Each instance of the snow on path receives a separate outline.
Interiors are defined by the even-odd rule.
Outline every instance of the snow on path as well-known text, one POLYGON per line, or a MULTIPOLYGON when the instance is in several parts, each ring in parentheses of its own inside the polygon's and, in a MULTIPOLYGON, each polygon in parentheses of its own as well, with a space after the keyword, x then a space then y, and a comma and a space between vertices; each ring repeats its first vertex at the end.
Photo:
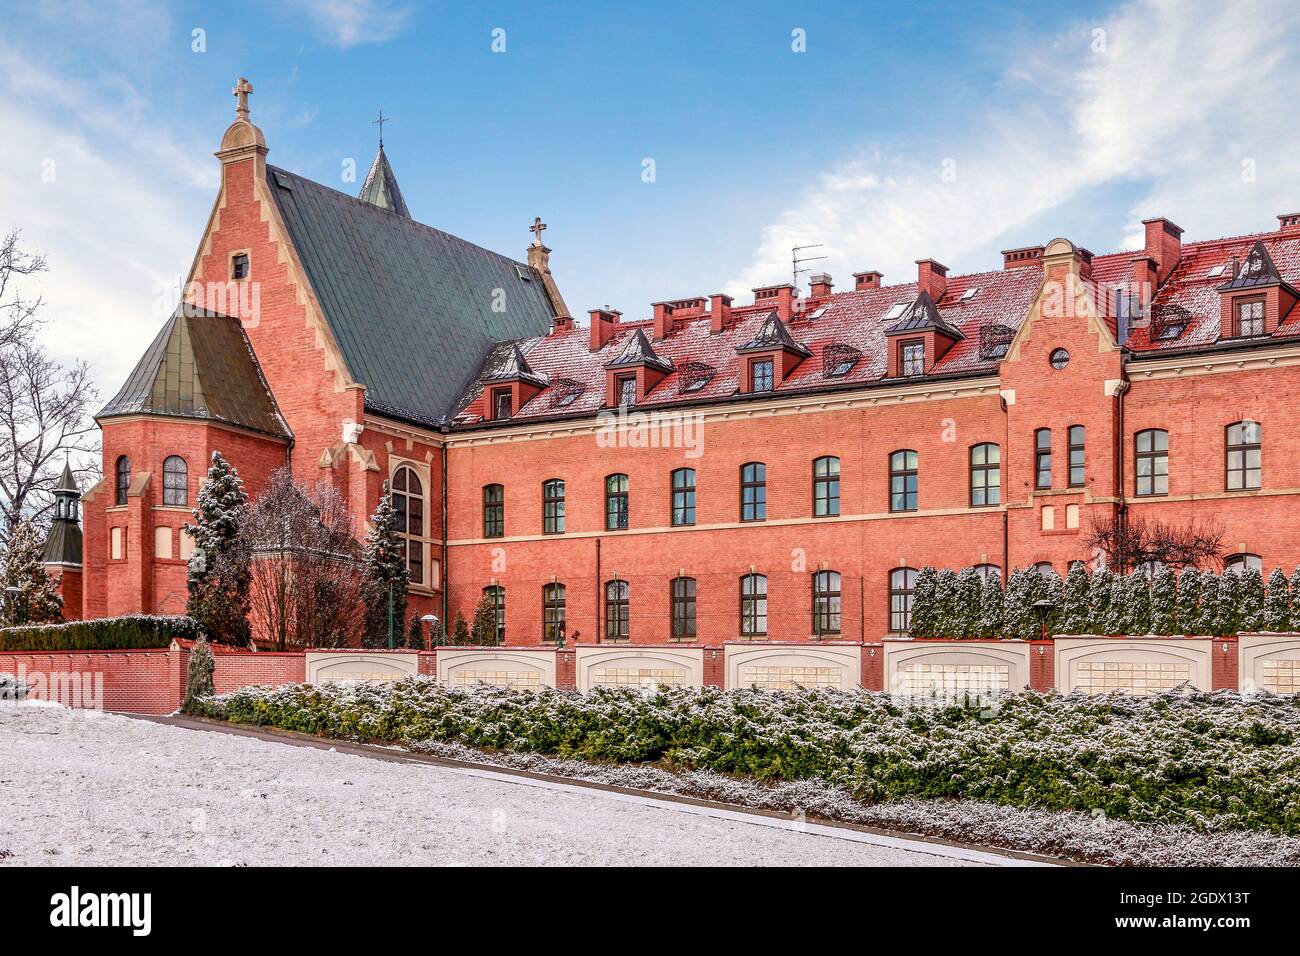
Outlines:
POLYGON ((455 865, 976 865, 1003 861, 994 856, 815 826, 800 832, 746 819, 744 815, 562 785, 545 785, 493 773, 396 762, 221 733, 190 730, 98 712, 0 704, 0 865, 215 865, 390 864, 455 865))

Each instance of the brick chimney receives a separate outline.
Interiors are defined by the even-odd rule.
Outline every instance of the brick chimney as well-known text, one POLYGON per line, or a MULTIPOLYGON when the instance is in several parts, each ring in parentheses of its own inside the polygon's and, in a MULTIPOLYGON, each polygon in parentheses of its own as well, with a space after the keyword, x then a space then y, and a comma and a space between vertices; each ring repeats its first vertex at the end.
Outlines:
POLYGON ((622 315, 618 311, 606 308, 589 310, 590 324, 590 352, 598 351, 614 334, 622 315))
POLYGON ((793 284, 788 283, 779 285, 755 288, 755 305, 766 305, 775 308, 781 321, 788 322, 793 314, 793 308, 795 288, 793 284))
POLYGON ((731 322, 732 297, 728 295, 719 293, 710 296, 711 335, 721 333, 731 322))
POLYGON ((1139 300, 1144 307, 1150 303, 1157 283, 1158 265, 1155 259, 1143 254, 1132 257, 1131 261, 1130 290, 1139 300))
POLYGON ((555 317, 552 329, 552 333, 565 332, 572 331, 574 327, 574 321, 572 317, 567 315, 560 315, 555 317))
POLYGON ((810 295, 815 298, 819 298, 828 296, 832 294, 833 286, 832 277, 826 273, 817 273, 810 276, 810 295))
POLYGON ((929 293, 931 299, 936 303, 940 301, 946 289, 948 268, 932 259, 917 260, 918 270, 918 292, 925 291, 929 293))
POLYGON ((661 340, 667 337, 674 327, 674 306, 668 302, 658 302, 652 304, 653 312, 653 336, 655 340, 661 340))
POLYGON ((1289 214, 1282 214, 1277 217, 1279 221, 1279 230, 1283 233, 1291 234, 1300 233, 1300 213, 1291 213, 1289 214))
POLYGON ((1001 253, 1004 257, 1004 270, 1028 266, 1036 266, 1040 264, 1044 247, 1040 245, 1006 250, 1001 253))
POLYGON ((1145 234, 1145 254, 1157 263, 1157 281, 1163 283, 1176 266, 1181 256, 1181 237, 1183 230, 1168 219, 1157 217, 1144 220, 1145 234))
POLYGON ((881 287, 883 276, 881 272, 873 270, 854 273, 855 285, 855 291, 877 289, 881 287))

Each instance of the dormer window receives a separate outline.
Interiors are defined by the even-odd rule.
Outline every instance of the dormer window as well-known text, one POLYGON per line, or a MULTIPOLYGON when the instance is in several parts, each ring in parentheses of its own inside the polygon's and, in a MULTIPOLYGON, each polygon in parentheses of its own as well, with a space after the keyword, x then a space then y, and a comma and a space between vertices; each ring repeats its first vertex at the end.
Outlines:
POLYGON ((245 279, 249 276, 250 266, 249 254, 245 253, 235 253, 231 258, 231 278, 234 280, 241 280, 245 279))
POLYGON ((899 346, 900 350, 899 364, 901 376, 907 377, 924 375, 925 369, 925 347, 923 339, 901 342, 899 346))
POLYGON ((1264 334, 1264 319, 1265 301, 1262 297, 1236 301, 1234 336, 1239 337, 1249 337, 1260 336, 1264 334))
POLYGON ((492 398, 493 420, 509 420, 512 416, 512 397, 510 389, 495 389, 492 398))
POLYGON ((631 408, 637 404, 637 383, 635 375, 617 377, 617 388, 618 402, 620 406, 631 408))
POLYGON ((770 359, 753 360, 750 367, 751 377, 751 392, 771 392, 774 387, 774 362, 770 359))
POLYGON ((905 302, 895 304, 887 311, 883 318, 886 322, 900 318, 907 309, 910 303, 905 302))

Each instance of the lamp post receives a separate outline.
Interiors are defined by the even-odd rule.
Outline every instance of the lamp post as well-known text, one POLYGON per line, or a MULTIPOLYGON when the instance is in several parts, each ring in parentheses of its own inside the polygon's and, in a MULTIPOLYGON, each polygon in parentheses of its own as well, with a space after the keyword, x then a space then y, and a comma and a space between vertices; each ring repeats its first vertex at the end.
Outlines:
POLYGON ((430 614, 425 614, 420 619, 422 623, 429 628, 430 634, 430 646, 432 646, 432 627, 438 623, 439 619, 436 615, 430 614))
POLYGON ((18 598, 22 592, 21 588, 12 585, 5 588, 5 593, 10 610, 11 624, 16 625, 21 623, 18 619, 18 598))
POLYGON ((1038 618, 1040 626, 1040 639, 1046 640, 1046 626, 1048 618, 1057 604, 1047 599, 1043 599, 1035 602, 1032 606, 1035 613, 1038 618))

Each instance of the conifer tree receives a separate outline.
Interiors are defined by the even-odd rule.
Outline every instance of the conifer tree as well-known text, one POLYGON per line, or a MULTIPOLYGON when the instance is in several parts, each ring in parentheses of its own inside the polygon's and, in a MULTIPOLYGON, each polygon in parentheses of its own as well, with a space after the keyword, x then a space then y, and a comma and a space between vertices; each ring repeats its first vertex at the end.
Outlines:
POLYGON ((1216 599, 1216 615, 1213 629, 1211 633, 1217 636, 1226 636, 1238 632, 1241 620, 1244 592, 1242 576, 1234 571, 1225 571, 1219 575, 1216 599))
POLYGON ((1013 570, 1004 595, 1003 612, 1006 636, 1024 639, 1032 639, 1040 636, 1040 625, 1033 604, 1046 596, 1047 585, 1044 576, 1036 569, 1031 567, 1013 570))
POLYGON ((394 644, 400 643, 402 622, 405 618, 407 593, 409 577, 405 559, 405 542, 398 534, 395 513, 391 505, 391 498, 385 484, 384 492, 371 519, 364 547, 362 597, 365 608, 363 644, 369 647, 383 647, 388 646, 390 619, 392 623, 394 644))
POLYGON ((1289 630, 1291 625, 1291 609, 1289 587, 1286 575, 1279 566, 1273 570, 1268 580, 1262 624, 1263 630, 1270 632, 1283 632, 1289 630))
POLYGON ((1112 575, 1108 603, 1101 633, 1105 635, 1125 635, 1132 632, 1126 581, 1126 577, 1119 575, 1112 575))
POLYGON ((937 572, 935 568, 927 566, 918 571, 913 587, 913 600, 909 631, 910 635, 915 638, 928 638, 936 636, 938 623, 937 602, 937 572))
POLYGON ((437 619, 430 625, 429 643, 429 647, 437 647, 444 646, 448 643, 445 628, 441 619, 437 619))
POLYGON ((1264 613, 1266 596, 1264 582, 1260 570, 1251 567, 1244 570, 1240 575, 1239 587, 1241 592, 1240 609, 1236 630, 1250 632, 1263 630, 1264 613))
POLYGON ((1177 592, 1177 577, 1172 568, 1162 565, 1155 574, 1151 586, 1150 615, 1150 632, 1157 635, 1178 635, 1180 626, 1178 615, 1177 592))
POLYGON ((188 596, 187 613, 197 621, 211 640, 243 646, 252 642, 249 621, 251 574, 250 559, 240 535, 248 511, 248 497, 238 471, 217 451, 213 451, 209 469, 192 513, 194 520, 184 526, 194 543, 194 552, 188 567, 188 596))
POLYGON ((936 637, 960 637, 960 625, 958 611, 958 575, 954 570, 945 568, 939 571, 936 580, 936 637))
POLYGON ((1219 582, 1214 573, 1208 570, 1203 570, 1200 575, 1200 598, 1195 634, 1209 636, 1218 634, 1217 628, 1219 617, 1219 582))
POLYGON ((63 614, 63 603, 58 591, 58 582, 49 576, 43 563, 44 543, 31 521, 24 520, 14 526, 0 558, 0 622, 15 624, 45 624, 61 622, 63 614), (9 588, 17 588, 17 593, 9 594, 9 588))
POLYGON ((1091 626, 1092 609, 1090 602, 1090 576, 1084 563, 1080 561, 1073 564, 1068 573, 1063 586, 1060 620, 1057 629, 1058 633, 1072 635, 1088 634, 1091 626))
POLYGON ((991 570, 982 583, 980 601, 980 616, 976 636, 987 639, 994 639, 1002 637, 1004 632, 1003 609, 1003 591, 999 571, 991 570))
POLYGON ((978 571, 968 566, 957 575, 957 594, 954 618, 957 626, 954 636, 967 638, 978 636, 981 618, 982 582, 978 571))
POLYGON ((1151 579, 1144 571, 1138 570, 1126 576, 1125 581, 1124 596, 1127 604, 1126 613, 1129 629, 1127 633, 1142 635, 1151 634, 1151 579))
POLYGON ((1114 589, 1115 574, 1107 568, 1102 568, 1093 573, 1090 583, 1089 601, 1091 610, 1087 633, 1093 635, 1105 635, 1111 633, 1108 629, 1110 621, 1111 606, 1114 589))
POLYGON ((182 712, 193 713, 198 709, 198 699, 212 696, 215 692, 214 682, 215 658, 208 640, 201 637, 192 647, 188 665, 186 694, 181 707, 182 712))
POLYGON ((466 646, 470 644, 470 632, 468 623, 462 611, 458 610, 455 618, 453 632, 453 639, 456 646, 466 646))
POLYGON ((1177 580, 1177 605, 1176 610, 1178 627, 1183 634, 1196 634, 1200 615, 1199 604, 1201 593, 1201 574, 1196 568, 1187 568, 1182 571, 1177 580))
POLYGON ((1291 620, 1289 630, 1293 632, 1300 632, 1300 566, 1296 566, 1289 581, 1289 591, 1292 596, 1291 609, 1291 620))
POLYGON ((423 630, 423 625, 420 615, 416 614, 411 617, 407 630, 406 641, 406 647, 415 650, 425 650, 425 640, 423 630))
POLYGON ((471 635, 471 640, 473 644, 481 646, 491 646, 497 644, 499 632, 495 605, 491 596, 485 593, 478 603, 475 609, 471 635))

